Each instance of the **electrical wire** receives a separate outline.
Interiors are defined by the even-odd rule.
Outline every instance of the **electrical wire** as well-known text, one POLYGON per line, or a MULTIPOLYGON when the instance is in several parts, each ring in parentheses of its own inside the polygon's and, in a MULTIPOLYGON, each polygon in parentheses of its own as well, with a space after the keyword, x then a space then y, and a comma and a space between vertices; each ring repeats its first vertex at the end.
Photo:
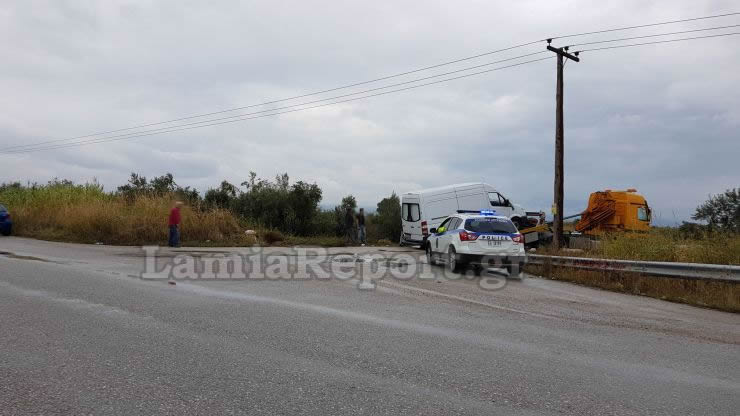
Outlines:
POLYGON ((135 126, 67 138, 49 140, 25 145, 14 145, 0 149, 0 153, 7 150, 74 140, 148 127, 209 116, 288 101, 339 90, 381 81, 403 76, 482 57, 535 44, 547 40, 561 39, 603 33, 680 23, 740 15, 740 12, 729 13, 653 23, 571 34, 541 39, 479 54, 449 61, 400 73, 319 91, 256 104, 217 111, 151 123, 141 124, 135 126))
MULTIPOLYGON (((486 52, 471 56, 445 62, 413 70, 360 82, 323 90, 290 97, 239 107, 232 108, 213 112, 189 116, 152 123, 142 124, 130 127, 88 134, 86 135, 60 139, 55 139, 36 143, 33 145, 39 145, 57 142, 66 141, 90 137, 159 125, 166 124, 230 112, 289 101, 298 99, 368 84, 412 74, 449 65, 466 61, 535 44, 543 41, 543 39, 486 52)), ((4 150, 28 146, 31 145, 15 145, 1 149, 4 150)))
MULTIPOLYGON (((126 137, 146 133, 152 133, 162 131, 169 131, 170 129, 210 123, 248 116, 279 111, 292 108, 300 107, 317 103, 339 99, 355 95, 366 94, 372 92, 420 82, 426 80, 440 77, 471 70, 504 62, 544 53, 546 51, 540 51, 514 57, 461 69, 403 82, 370 89, 312 101, 286 106, 220 118, 206 120, 157 129, 99 138, 94 140, 104 140, 122 137, 126 137)), ((578 44, 583 45, 596 43, 613 42, 647 37, 664 36, 681 33, 694 32, 692 31, 683 31, 660 34, 656 34, 631 38, 625 38, 578 44)), ((36 144, 34 145, 28 145, 22 150, 31 150, 41 145, 36 144)), ((731 27, 736 27, 740 25, 733 25, 716 28, 702 29, 700 30, 707 30, 731 27)), ((671 42, 682 40, 691 40, 695 38, 684 38, 686 39, 668 40, 671 42)), ((88 141, 82 141, 80 142, 72 142, 67 144, 84 143, 88 141)), ((637 44, 633 46, 644 45, 642 44, 637 44)))
MULTIPOLYGON (((118 135, 99 138, 100 139, 107 139, 127 136, 136 134, 167 130, 172 128, 189 126, 231 119, 241 117, 277 111, 292 108, 353 96, 410 84, 454 74, 518 59, 548 52, 544 50, 478 65, 457 70, 403 82, 351 93, 302 103, 248 113, 241 114, 220 118, 205 120, 145 131, 141 131, 118 135)), ((36 144, 31 144, 25 146, 23 150, 29 150, 44 145, 36 144)), ((86 140, 69 142, 69 144, 84 142, 86 140)), ((3 149, 2 153, 7 149, 3 149)))
POLYGON ((290 113, 334 105, 399 92, 436 84, 483 74, 546 60, 553 59, 554 55, 548 57, 531 60, 463 75, 397 89, 388 91, 381 92, 365 96, 350 98, 334 102, 314 105, 307 107, 294 109, 272 113, 253 116, 201 125, 180 128, 176 126, 168 130, 139 134, 133 133, 127 137, 123 137, 102 139, 91 139, 83 142, 69 143, 53 145, 41 148, 14 150, 0 152, 0 154, 10 154, 27 153, 39 151, 81 146, 85 145, 125 140, 141 137, 181 131, 226 124, 290 113))
POLYGON ((740 27, 740 23, 736 25, 720 26, 716 27, 699 29, 682 31, 664 33, 630 37, 608 40, 589 42, 579 43, 567 45, 568 47, 572 47, 588 45, 606 43, 621 41, 632 40, 664 36, 698 32, 713 30, 717 30, 729 28, 740 27))
POLYGON ((653 23, 647 24, 616 28, 587 32, 565 35, 548 38, 552 40, 596 34, 627 30, 649 27, 680 23, 725 17, 740 15, 740 12, 735 12, 723 14, 677 20, 653 23))
POLYGON ((722 37, 726 36, 739 35, 740 32, 733 32, 731 33, 702 36, 659 41, 639 43, 632 44, 611 46, 605 47, 586 49, 575 51, 579 53, 594 51, 632 47, 655 44, 669 43, 674 42, 693 40, 700 39, 722 37))

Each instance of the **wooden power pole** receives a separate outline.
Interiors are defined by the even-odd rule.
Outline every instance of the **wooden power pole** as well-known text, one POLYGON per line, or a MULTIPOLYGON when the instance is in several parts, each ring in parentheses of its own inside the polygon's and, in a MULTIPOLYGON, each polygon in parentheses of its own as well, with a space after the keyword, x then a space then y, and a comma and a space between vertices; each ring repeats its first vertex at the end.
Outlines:
POLYGON ((557 54, 556 108, 555 162, 554 189, 553 220, 553 230, 554 234, 553 241, 555 249, 558 250, 564 242, 563 237, 563 210, 564 188, 564 125, 563 116, 564 84, 563 79, 564 57, 579 63, 578 52, 574 55, 567 52, 568 47, 562 48, 555 48, 550 45, 552 39, 548 39, 548 44, 547 49, 557 54))

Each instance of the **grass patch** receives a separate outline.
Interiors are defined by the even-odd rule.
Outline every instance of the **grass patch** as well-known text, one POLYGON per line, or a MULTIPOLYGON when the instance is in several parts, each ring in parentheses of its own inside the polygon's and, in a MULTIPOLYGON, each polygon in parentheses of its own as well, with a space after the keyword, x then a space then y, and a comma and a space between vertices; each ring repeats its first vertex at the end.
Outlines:
MULTIPOLYGON (((646 233, 622 233, 606 235, 601 238, 598 245, 586 250, 573 250, 563 249, 556 251, 549 247, 543 247, 537 250, 537 254, 579 257, 632 260, 734 265, 740 265, 740 235, 727 233, 695 233, 687 234, 678 229, 668 228, 655 228, 646 233)), ((565 281, 618 292, 647 296, 659 299, 733 312, 740 312, 740 285, 728 282, 720 282, 651 276, 625 272, 581 270, 565 267, 552 266, 548 269, 538 265, 526 265, 525 270, 530 273, 552 279, 565 281)))
MULTIPOLYGON (((14 235, 52 241, 92 244, 99 243, 114 245, 162 245, 167 243, 168 233, 168 217, 175 195, 126 197, 104 192, 97 184, 75 185, 53 183, 48 185, 33 187, 7 187, 0 189, 0 203, 8 207, 12 216, 14 235)), ((282 234, 279 230, 252 226, 248 220, 237 217, 230 210, 185 205, 181 209, 182 214, 181 235, 183 245, 212 247, 225 246, 298 246, 342 247, 347 245, 344 238, 330 235, 321 235, 305 237, 282 234), (256 230, 255 234, 248 235, 244 232, 250 229, 256 230)), ((383 246, 389 240, 380 240, 383 246)))
MULTIPOLYGON (((167 241, 167 221, 172 201, 170 197, 141 197, 131 200, 104 193, 97 185, 74 186, 52 185, 31 189, 7 189, 0 194, 0 198, 10 211, 14 222, 13 235, 56 241, 126 245, 161 244, 167 241)), ((185 206, 182 210, 182 228, 183 243, 191 245, 215 243, 233 245, 249 245, 254 243, 254 237, 244 235, 242 224, 230 212, 218 209, 203 211, 185 206)))
POLYGON ((524 268, 528 273, 555 280, 560 280, 608 290, 618 292, 646 296, 669 301, 717 309, 730 312, 740 312, 740 285, 727 282, 717 282, 713 281, 680 279, 654 276, 646 276, 635 273, 604 271, 581 270, 564 267, 535 265, 528 265, 524 268))
POLYGON ((655 228, 646 233, 622 233, 606 235, 601 238, 599 244, 594 248, 580 252, 565 250, 556 252, 549 247, 543 247, 537 250, 537 254, 543 254, 629 260, 680 262, 692 263, 740 265, 740 235, 727 233, 714 233, 686 235, 677 229, 667 228, 655 228))

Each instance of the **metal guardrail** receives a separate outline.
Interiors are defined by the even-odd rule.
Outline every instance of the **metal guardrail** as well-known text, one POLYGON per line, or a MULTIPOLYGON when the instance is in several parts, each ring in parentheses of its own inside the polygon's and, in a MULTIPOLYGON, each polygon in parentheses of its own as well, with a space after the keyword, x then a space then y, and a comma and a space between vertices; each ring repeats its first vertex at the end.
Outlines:
POLYGON ((663 262, 639 261, 604 259, 577 257, 553 256, 531 254, 527 256, 529 264, 540 265, 544 267, 566 267, 580 269, 639 273, 648 275, 682 279, 721 281, 735 283, 740 283, 740 266, 691 263, 663 262))

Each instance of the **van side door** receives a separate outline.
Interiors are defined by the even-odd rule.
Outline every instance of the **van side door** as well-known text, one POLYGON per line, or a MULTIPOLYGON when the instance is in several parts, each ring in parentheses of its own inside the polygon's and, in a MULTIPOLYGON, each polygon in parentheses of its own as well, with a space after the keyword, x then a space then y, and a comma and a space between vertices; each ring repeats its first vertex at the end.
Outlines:
POLYGON ((488 193, 492 211, 493 210, 496 211, 496 215, 506 216, 510 218, 513 212, 510 201, 507 200, 504 196, 497 192, 490 192, 488 193))

